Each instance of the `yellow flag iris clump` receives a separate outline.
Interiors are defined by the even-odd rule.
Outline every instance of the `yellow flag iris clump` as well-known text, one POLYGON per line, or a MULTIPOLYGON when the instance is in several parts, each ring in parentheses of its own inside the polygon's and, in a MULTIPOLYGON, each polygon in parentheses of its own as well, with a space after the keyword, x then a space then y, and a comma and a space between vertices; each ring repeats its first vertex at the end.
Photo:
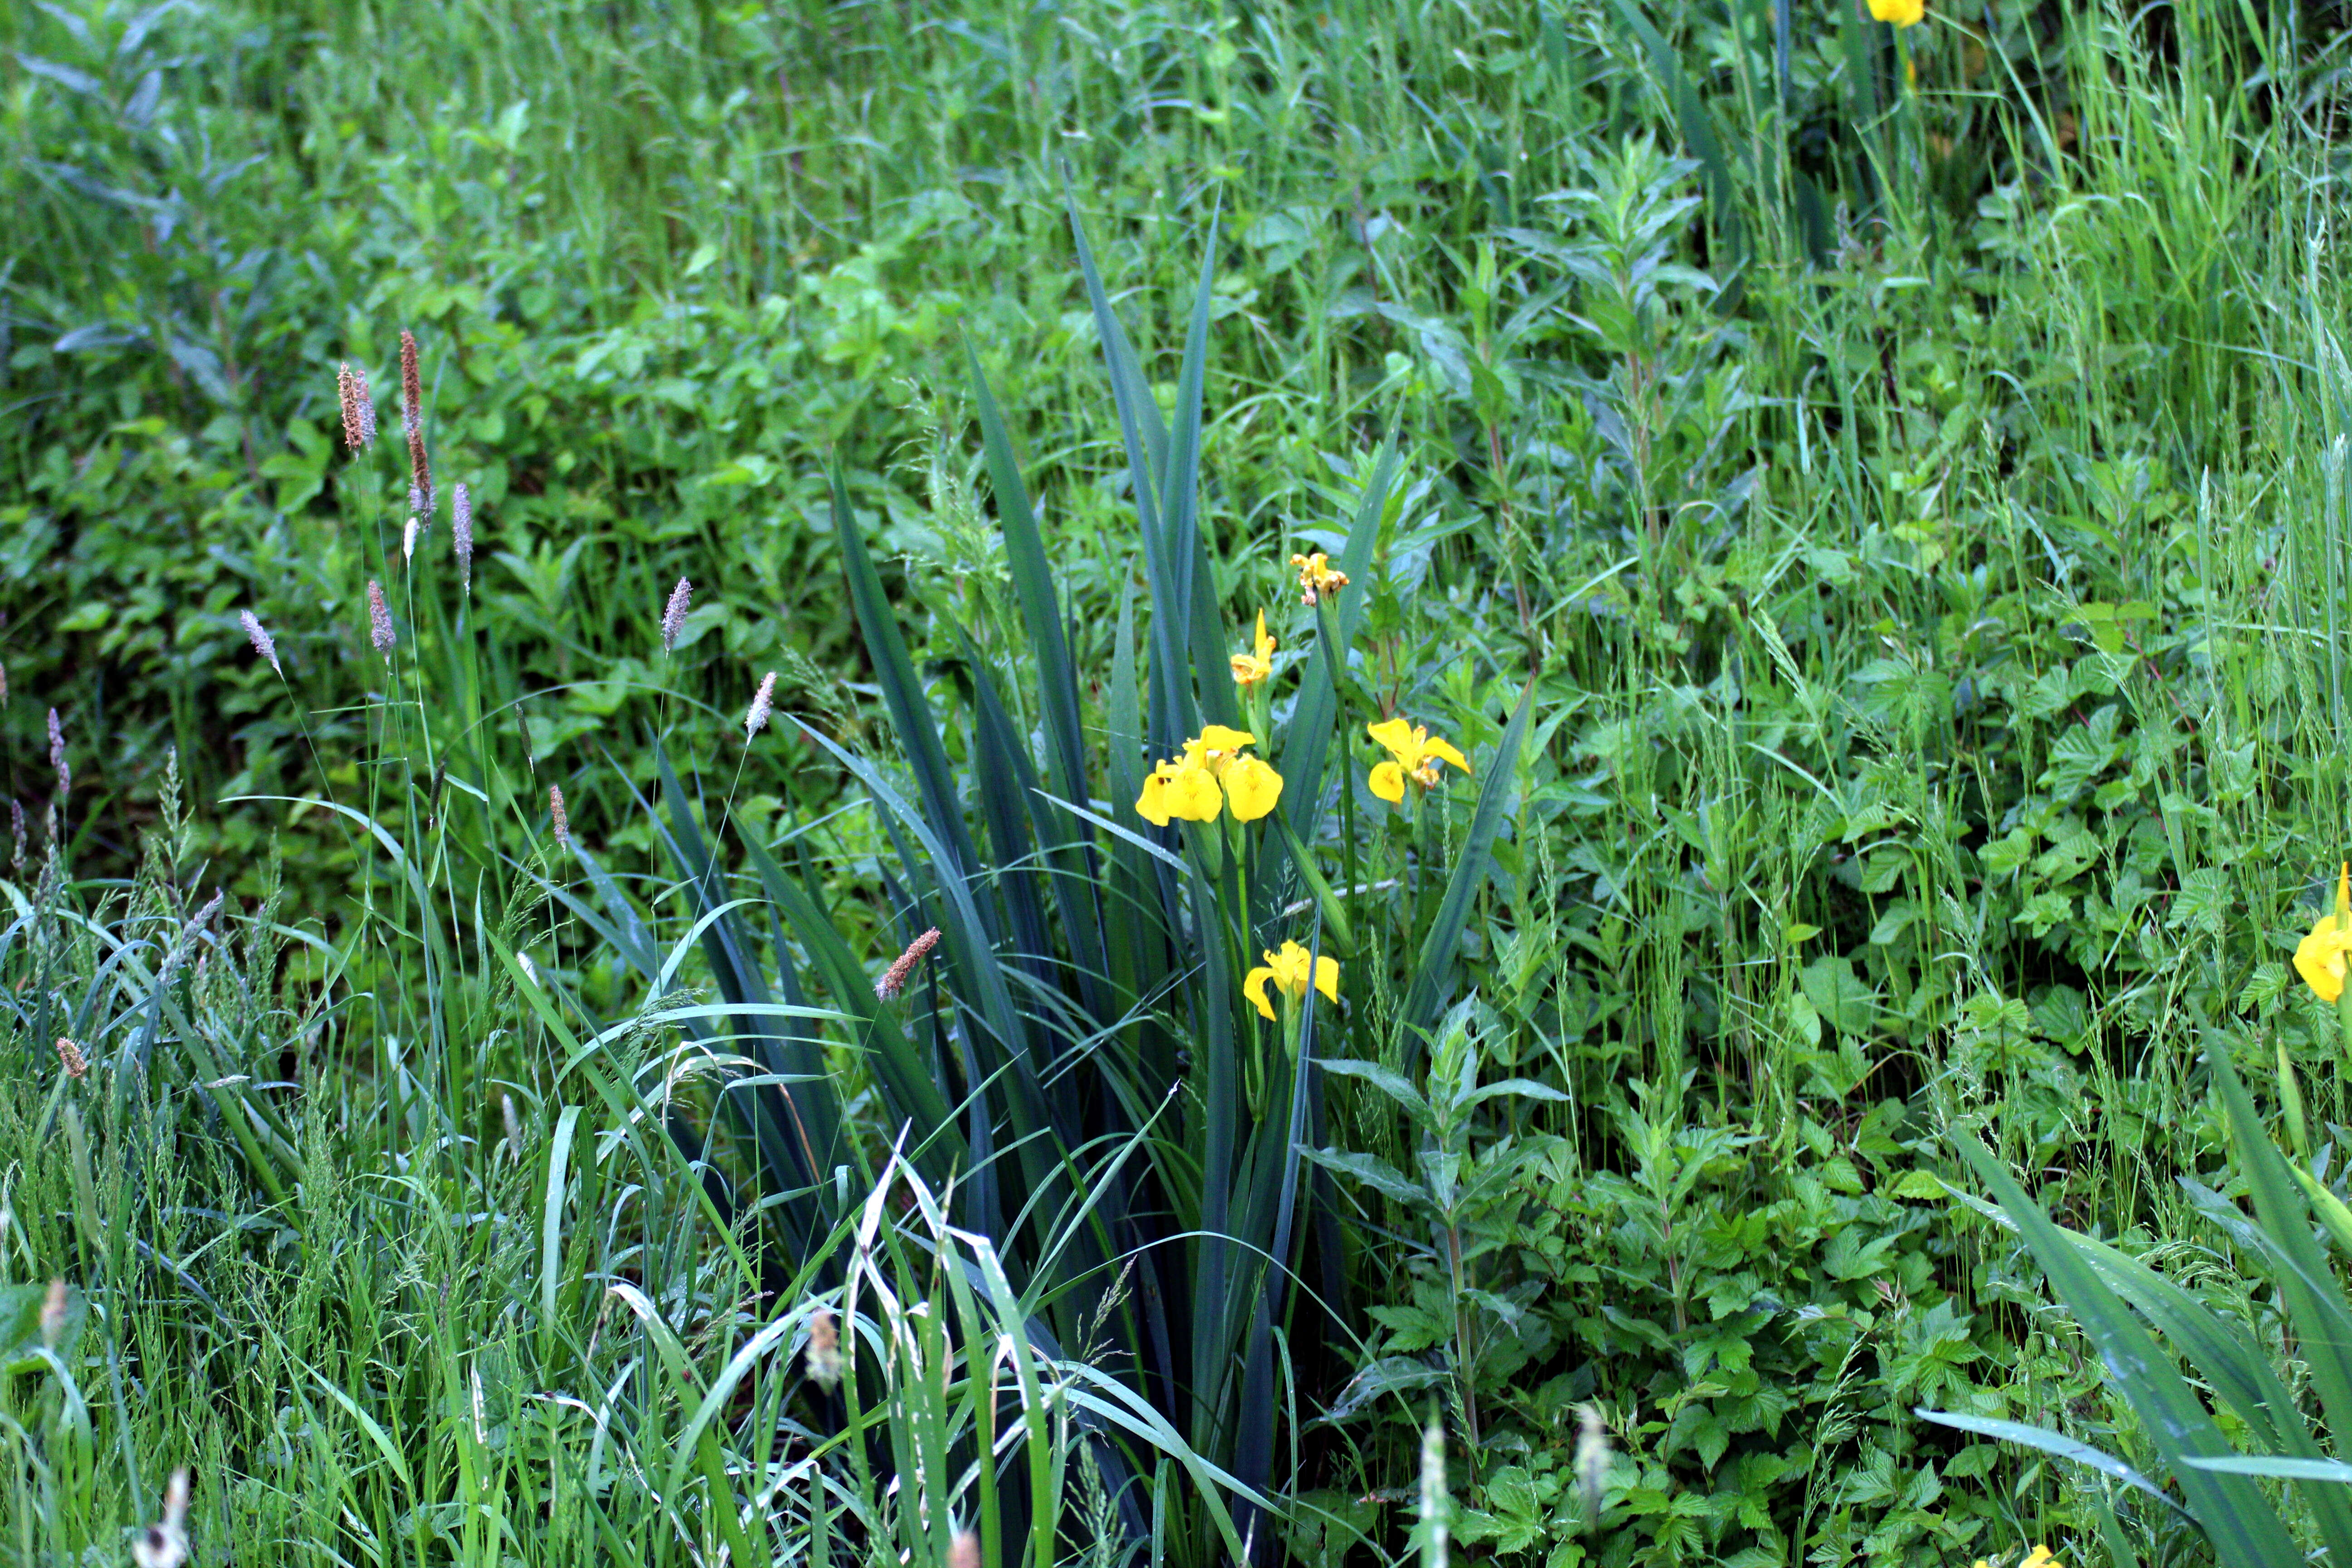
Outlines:
POLYGON ((1234 681, 1245 688, 1266 680, 1272 674, 1271 656, 1276 647, 1276 640, 1267 633, 1265 612, 1261 609, 1257 614, 1255 637, 1252 652, 1230 656, 1234 681))
POLYGON ((1430 737, 1425 727, 1412 726, 1401 717, 1366 726, 1369 736, 1390 752, 1391 760, 1375 765, 1369 778, 1373 794, 1393 804, 1402 802, 1407 778, 1426 790, 1442 782, 1437 764, 1441 760, 1467 773, 1470 766, 1462 752, 1444 740, 1430 737))
POLYGON ((2320 1000, 2334 1005, 2344 991, 2347 952, 2352 952, 2352 863, 2340 868, 2334 911, 2321 917, 2299 944, 2294 955, 2294 967, 2320 1000))
POLYGON ((1285 941, 1279 952, 1264 951, 1265 964, 1250 970, 1244 978, 1244 991, 1264 1017, 1271 1022, 1277 1017, 1266 993, 1269 983, 1290 998, 1303 999, 1310 984, 1334 1005, 1339 1001, 1339 964, 1331 957, 1312 955, 1296 941, 1285 941))
POLYGON ((1253 733, 1213 723, 1185 743, 1181 758, 1159 763, 1144 784, 1135 809, 1155 826, 1165 826, 1172 818, 1208 823, 1228 807, 1236 819, 1247 823, 1265 816, 1279 800, 1283 784, 1280 774, 1262 760, 1242 751, 1257 743, 1253 733))

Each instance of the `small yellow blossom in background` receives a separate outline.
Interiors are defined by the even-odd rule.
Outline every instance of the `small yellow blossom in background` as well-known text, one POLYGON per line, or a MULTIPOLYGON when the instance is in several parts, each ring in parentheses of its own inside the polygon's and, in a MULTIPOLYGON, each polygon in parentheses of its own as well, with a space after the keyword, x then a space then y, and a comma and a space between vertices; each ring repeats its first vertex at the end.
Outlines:
POLYGON ((1321 597, 1334 594, 1350 582, 1347 574, 1330 566, 1327 553, 1318 552, 1309 555, 1293 554, 1289 563, 1297 570, 1302 605, 1312 607, 1321 597))
POLYGON ((1312 986, 1335 1005, 1339 1000, 1339 965, 1328 956, 1313 956, 1296 941, 1286 941, 1280 952, 1264 952, 1265 965, 1251 970, 1244 978, 1244 993, 1265 1019, 1272 1021, 1277 1017, 1266 994, 1268 981, 1288 996, 1303 999, 1310 983, 1310 956, 1312 986))
POLYGON ((1442 780, 1436 763, 1443 760, 1467 773, 1470 766, 1461 752, 1445 741, 1430 737, 1425 727, 1412 726, 1401 717, 1366 726, 1369 736, 1390 752, 1392 759, 1376 765, 1370 772, 1370 785, 1376 795, 1393 804, 1402 802, 1407 777, 1425 789, 1437 785, 1442 780))
POLYGON ((1246 687, 1266 680, 1272 673, 1271 655, 1276 646, 1276 641, 1266 631, 1265 611, 1259 610, 1256 620, 1256 630, 1253 652, 1231 656, 1230 662, 1234 679, 1239 685, 1246 687))
POLYGON ((1243 754, 1242 749, 1256 744, 1253 733, 1213 723, 1185 742, 1181 758, 1159 763, 1145 780, 1136 811, 1157 826, 1165 826, 1174 818, 1208 823, 1228 805, 1238 821, 1250 822, 1265 816, 1277 802, 1284 784, 1279 774, 1261 759, 1243 754))
POLYGON ((1890 23, 1899 27, 1907 27, 1917 24, 1923 20, 1925 13, 1924 0, 1865 0, 1872 17, 1882 23, 1890 23))
POLYGON ((2347 969, 2347 952, 2352 951, 2352 863, 2340 868, 2335 910, 2320 918, 2297 947, 2293 959, 2296 970, 2322 1002, 2335 1004, 2344 990, 2347 969))

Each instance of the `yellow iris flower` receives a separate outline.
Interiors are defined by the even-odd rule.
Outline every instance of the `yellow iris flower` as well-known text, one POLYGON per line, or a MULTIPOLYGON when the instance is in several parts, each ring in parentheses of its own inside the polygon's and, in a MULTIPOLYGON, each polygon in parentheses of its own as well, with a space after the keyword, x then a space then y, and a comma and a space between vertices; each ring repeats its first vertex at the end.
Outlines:
POLYGON ((1243 753, 1243 748, 1256 744, 1253 733, 1213 723, 1185 742, 1181 758, 1159 763, 1145 780, 1136 811, 1157 826, 1165 826, 1172 818, 1208 823, 1229 806, 1237 821, 1255 821, 1268 814, 1278 801, 1283 785, 1281 775, 1259 758, 1243 753))
POLYGON ((1263 952, 1265 964, 1248 972, 1244 979, 1244 993, 1265 1019, 1272 1021, 1277 1017, 1265 991, 1269 982, 1289 997, 1304 998, 1310 984, 1334 1005, 1339 1001, 1339 965, 1328 956, 1313 956, 1296 941, 1286 941, 1280 952, 1263 952))
POLYGON ((1276 646, 1276 641, 1266 631, 1265 612, 1261 609, 1257 615, 1254 652, 1231 656, 1230 662, 1234 679, 1239 686, 1247 687, 1266 680, 1272 673, 1271 655, 1276 646))
POLYGON ((1349 579, 1346 574, 1331 566, 1327 553, 1319 552, 1310 554, 1293 554, 1289 563, 1297 570, 1302 605, 1312 607, 1322 598, 1349 584, 1349 579))
POLYGON ((1923 21, 1925 12, 1924 0, 1865 0, 1869 10, 1875 20, 1905 28, 1923 21))
POLYGON ((2321 917, 2298 946, 2293 958, 2296 970, 2322 1002, 2335 1004, 2344 989, 2347 969, 2347 952, 2352 952, 2352 864, 2340 868, 2335 910, 2321 917))
POLYGON ((1370 772, 1370 784, 1374 795, 1391 803, 1402 803, 1407 777, 1425 789, 1437 785, 1442 780, 1436 763, 1442 760, 1466 773, 1470 767, 1463 753, 1447 742, 1429 736, 1425 727, 1412 726, 1401 717, 1366 726, 1369 736, 1390 752, 1391 760, 1377 764, 1370 772))

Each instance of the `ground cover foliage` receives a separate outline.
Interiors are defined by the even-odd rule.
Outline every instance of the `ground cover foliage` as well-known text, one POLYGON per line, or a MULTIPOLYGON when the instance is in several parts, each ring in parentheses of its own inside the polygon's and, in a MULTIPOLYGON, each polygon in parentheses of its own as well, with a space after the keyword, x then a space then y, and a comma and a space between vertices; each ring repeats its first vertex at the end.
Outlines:
MULTIPOLYGON (((2204 1536, 2147 1492, 1989 1436, 2017 1422, 2096 1445, 2195 1500, 2099 1357, 2114 1329, 1995 1173, 2011 1172, 2157 1325, 2221 1325, 2186 1348, 2228 1440, 2264 1450, 2315 1372, 2309 1248, 2263 1251, 2286 1201, 2252 1129, 2334 1190, 2343 1047, 2286 961, 2343 853, 2347 410, 2333 41, 2293 12, 2002 7, 1897 32, 1831 5, 513 7, 58 5, 0 16, 10 240, 0 271, 0 657, 17 849, 0 959, 15 1067, 0 1079, 0 1534, 13 1561, 119 1558, 186 1464, 194 1546, 362 1562, 950 1561, 966 1527, 992 1561, 1769 1563, 2214 1560, 2204 1536), (1134 809, 1149 771, 1214 722, 1247 727, 1285 783, 1266 816, 1155 827, 1134 809), (415 333, 436 500, 414 551, 395 393, 399 331, 415 333), (1391 714, 1452 741, 1469 763, 1391 807, 1370 785, 1391 714), (1243 982, 1286 939, 1341 964, 1337 1004, 1290 995, 1261 1028, 1243 982), (337 363, 373 376, 384 437, 344 449, 337 363), (1351 581, 1304 606, 1289 556, 1319 550, 1351 581), (1227 679, 1263 608, 1276 646, 1263 683, 1227 679), (897 998, 871 987, 930 925, 941 942, 897 998), (458 482, 473 505, 470 568, 449 541, 458 482), (770 670, 774 719, 746 739, 744 708, 770 670)), ((2276 1489, 2285 1541, 2332 1541, 2333 1506, 2276 1489)))

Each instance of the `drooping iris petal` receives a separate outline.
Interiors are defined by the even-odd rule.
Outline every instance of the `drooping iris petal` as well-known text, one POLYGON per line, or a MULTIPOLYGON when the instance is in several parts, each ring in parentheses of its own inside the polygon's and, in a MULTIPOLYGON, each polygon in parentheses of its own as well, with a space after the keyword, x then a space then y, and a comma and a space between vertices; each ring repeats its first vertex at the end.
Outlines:
POLYGON ((1207 822, 1215 818, 1221 809, 1222 802, 1216 781, 1208 770, 1198 766, 1179 764, 1174 768, 1167 784, 1165 799, 1170 816, 1193 821, 1207 822))
POLYGON ((1259 820, 1274 809, 1283 790, 1283 779, 1270 765, 1252 755, 1235 760, 1226 770, 1223 781, 1227 803, 1237 819, 1245 823, 1259 820))
POLYGON ((1157 765, 1145 781, 1135 807, 1138 813, 1157 826, 1166 826, 1171 818, 1167 798, 1168 776, 1175 771, 1169 763, 1157 765))
POLYGON ((1891 23, 1899 27, 1906 27, 1918 24, 1924 18, 1925 9, 1924 0, 1865 0, 1869 10, 1875 20, 1885 23, 1891 23))
POLYGON ((1266 984, 1276 977, 1271 967, 1261 966, 1250 970, 1244 979, 1244 990, 1246 996, 1267 1021, 1275 1021, 1276 1014, 1266 994, 1266 984))
POLYGON ((1370 771, 1370 786, 1376 796, 1392 804, 1402 803, 1404 793, 1404 773, 1395 761, 1387 761, 1378 764, 1370 771))

